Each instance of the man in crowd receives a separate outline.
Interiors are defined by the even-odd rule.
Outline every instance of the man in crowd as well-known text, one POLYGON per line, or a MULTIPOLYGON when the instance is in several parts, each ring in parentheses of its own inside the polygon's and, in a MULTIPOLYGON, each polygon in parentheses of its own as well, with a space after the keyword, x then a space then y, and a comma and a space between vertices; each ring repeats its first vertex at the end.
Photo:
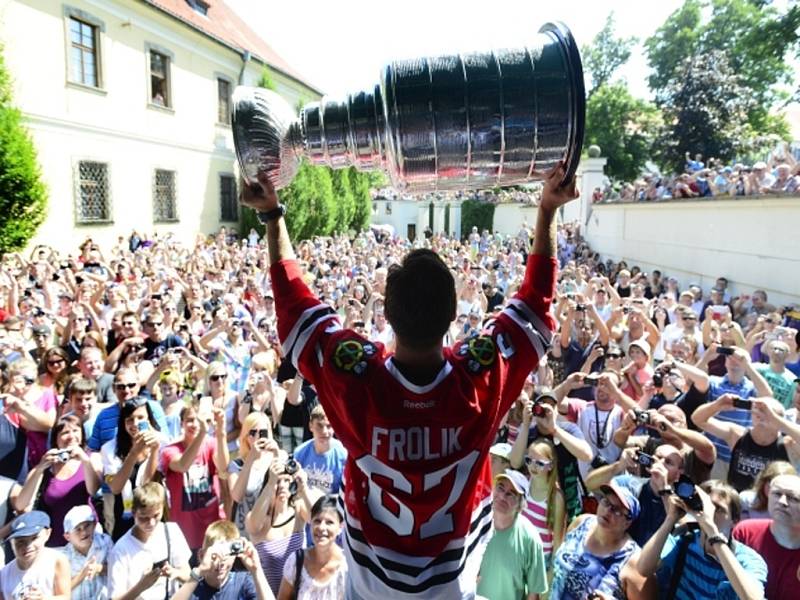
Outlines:
POLYGON ((345 477, 345 551, 350 569, 348 598, 391 596, 410 591, 431 596, 459 596, 472 594, 489 525, 490 471, 486 458, 500 422, 544 352, 555 325, 548 311, 555 291, 556 210, 577 196, 574 179, 561 186, 566 174, 561 164, 549 174, 539 205, 534 243, 521 289, 483 334, 457 344, 452 350, 442 348, 442 339, 456 315, 456 296, 453 275, 437 254, 427 250, 411 251, 386 279, 385 312, 397 340, 394 355, 379 356, 376 347, 342 328, 336 313, 313 296, 302 280, 275 191, 265 177, 244 190, 243 203, 261 211, 266 224, 273 288, 277 303, 279 333, 288 357, 318 389, 319 399, 349 454, 345 477), (418 565, 422 555, 426 563, 415 568, 415 585, 409 590, 407 568, 396 570, 402 563, 418 565), (391 498, 391 511, 383 503, 391 498), (391 551, 391 562, 383 557, 391 551), (456 478, 445 476, 455 470, 456 478))
POLYGON ((787 409, 791 406, 795 377, 793 373, 786 368, 786 363, 790 353, 789 345, 785 341, 771 340, 764 343, 761 348, 762 352, 769 360, 768 364, 758 363, 754 365, 755 370, 763 377, 769 386, 774 397, 787 409))
POLYGON ((98 347, 87 346, 81 350, 78 362, 78 368, 82 377, 96 382, 96 394, 98 402, 103 404, 116 402, 117 398, 114 388, 114 378, 113 374, 105 372, 102 351, 98 347))
POLYGON ((312 434, 313 438, 299 445, 294 451, 294 458, 300 463, 307 475, 307 485, 319 490, 325 495, 338 494, 341 487, 344 468, 347 456, 347 452, 341 442, 333 436, 334 432, 322 406, 318 404, 311 411, 309 428, 312 434))
POLYGON ((480 569, 477 596, 489 599, 512 598, 537 598, 548 590, 547 571, 542 543, 533 525, 526 518, 521 518, 520 513, 526 502, 528 481, 520 472, 510 469, 496 476, 493 492, 492 510, 494 533, 486 549, 480 569))
POLYGON ((733 529, 733 538, 751 548, 765 560, 768 571, 766 583, 766 597, 771 600, 789 600, 795 597, 800 585, 800 475, 782 475, 773 479, 769 487, 768 503, 769 519, 749 519, 741 522, 733 529))

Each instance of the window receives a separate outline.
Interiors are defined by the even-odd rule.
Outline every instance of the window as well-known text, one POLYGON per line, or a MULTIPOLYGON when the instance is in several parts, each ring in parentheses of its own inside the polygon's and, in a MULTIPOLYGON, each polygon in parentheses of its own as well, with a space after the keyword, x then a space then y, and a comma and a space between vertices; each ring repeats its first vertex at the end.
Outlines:
POLYGON ((218 88, 218 123, 225 124, 230 124, 231 100, 231 95, 230 93, 231 85, 229 81, 221 78, 217 78, 218 88))
POLYGON ((97 27, 71 16, 69 20, 70 50, 70 68, 69 75, 70 81, 93 87, 99 87, 97 40, 98 42, 97 27))
POLYGON ((202 0, 187 0, 187 2, 192 9, 196 12, 206 17, 209 7, 208 3, 202 0))
POLYGON ((238 212, 238 205, 236 183, 234 176, 230 175, 220 175, 220 189, 221 221, 238 221, 239 217, 238 212))
POLYGON ((153 190, 153 218, 155 222, 173 221, 177 220, 175 171, 156 169, 154 173, 153 190))
POLYGON ((76 176, 76 219, 78 223, 110 222, 110 206, 108 176, 108 164, 92 161, 79 161, 76 176))
POLYGON ((171 107, 169 76, 170 58, 165 54, 154 50, 150 50, 150 102, 154 105, 164 107, 171 107))

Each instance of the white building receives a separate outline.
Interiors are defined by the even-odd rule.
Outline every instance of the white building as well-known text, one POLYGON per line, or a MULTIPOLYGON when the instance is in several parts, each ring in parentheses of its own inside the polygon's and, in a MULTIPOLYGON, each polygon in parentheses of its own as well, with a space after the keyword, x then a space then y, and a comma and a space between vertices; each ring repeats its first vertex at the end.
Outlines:
POLYGON ((48 215, 31 244, 47 243, 61 250, 75 250, 75 239, 90 236, 105 247, 131 231, 169 233, 190 244, 198 232, 211 233, 223 225, 236 228, 239 215, 236 186, 237 172, 230 125, 231 93, 237 84, 255 85, 266 63, 270 68, 277 90, 292 104, 319 99, 320 93, 271 50, 222 0, 18 0, 0 0, 0 37, 7 66, 14 79, 14 102, 22 111, 32 135, 49 193, 48 215))
POLYGON ((372 225, 388 225, 392 227, 395 233, 413 240, 422 235, 428 230, 436 234, 445 232, 452 236, 461 237, 461 202, 457 200, 425 200, 408 197, 391 199, 379 196, 373 199, 373 207, 371 219, 372 225))

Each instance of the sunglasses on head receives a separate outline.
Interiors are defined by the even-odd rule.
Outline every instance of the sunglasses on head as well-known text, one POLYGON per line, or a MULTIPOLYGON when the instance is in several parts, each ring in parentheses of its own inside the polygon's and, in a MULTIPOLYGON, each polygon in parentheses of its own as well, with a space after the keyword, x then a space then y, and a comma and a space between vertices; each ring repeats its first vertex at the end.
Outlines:
POLYGON ((268 429, 251 429, 248 433, 248 437, 268 438, 270 433, 268 429))
POLYGON ((135 382, 131 382, 127 383, 119 382, 120 383, 115 383, 115 388, 120 390, 129 389, 134 389, 139 385, 135 382))
POLYGON ((130 399, 125 402, 124 406, 128 408, 137 408, 146 405, 147 399, 138 395, 137 397, 130 399))
POLYGON ((224 380, 227 378, 227 374, 213 374, 215 375, 210 375, 209 378, 211 381, 215 381, 224 380))

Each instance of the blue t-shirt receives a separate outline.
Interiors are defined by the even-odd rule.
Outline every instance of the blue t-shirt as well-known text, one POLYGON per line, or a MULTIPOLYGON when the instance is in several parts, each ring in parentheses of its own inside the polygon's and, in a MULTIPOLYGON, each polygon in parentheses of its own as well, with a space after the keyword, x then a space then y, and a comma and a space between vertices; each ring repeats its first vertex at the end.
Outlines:
MULTIPOLYGON (((745 376, 738 384, 730 382, 727 375, 721 377, 717 376, 710 376, 710 382, 708 394, 709 402, 714 401, 724 394, 734 394, 744 399, 757 396, 754 384, 745 376)), ((752 425, 752 417, 750 411, 739 409, 720 411, 715 417, 721 421, 735 423, 747 428, 752 425)), ((706 433, 707 438, 714 443, 717 451, 717 459, 729 464, 731 457, 731 449, 726 442, 710 433, 706 433)))
POLYGON ((245 571, 231 571, 221 589, 214 588, 205 581, 201 582, 195 589, 191 596, 192 599, 203 600, 256 600, 257 596, 254 582, 250 573, 245 571))
POLYGON ((294 458, 301 464, 307 475, 309 486, 320 490, 326 494, 337 494, 341 488, 343 471, 347 456, 347 452, 341 442, 335 439, 331 439, 330 448, 325 454, 319 454, 315 451, 313 438, 301 444, 294 450, 294 458))
MULTIPOLYGON (((738 600, 738 597, 720 564, 717 560, 706 555, 700 541, 700 532, 696 531, 687 548, 683 569, 674 598, 678 600, 738 600)), ((661 599, 667 600, 673 571, 676 565, 681 539, 677 536, 669 535, 661 554, 661 562, 657 574, 661 599)), ((746 573, 760 584, 763 594, 767 577, 767 567, 765 562, 753 549, 742 543, 734 542, 732 548, 734 555, 746 573)))
MULTIPOLYGON (((100 451, 102 445, 116 437, 120 408, 119 402, 104 409, 98 414, 90 437, 87 444, 90 449, 96 452, 100 451)), ((155 420, 160 430, 165 436, 169 434, 169 430, 163 409, 159 403, 148 399, 148 404, 155 420)))

